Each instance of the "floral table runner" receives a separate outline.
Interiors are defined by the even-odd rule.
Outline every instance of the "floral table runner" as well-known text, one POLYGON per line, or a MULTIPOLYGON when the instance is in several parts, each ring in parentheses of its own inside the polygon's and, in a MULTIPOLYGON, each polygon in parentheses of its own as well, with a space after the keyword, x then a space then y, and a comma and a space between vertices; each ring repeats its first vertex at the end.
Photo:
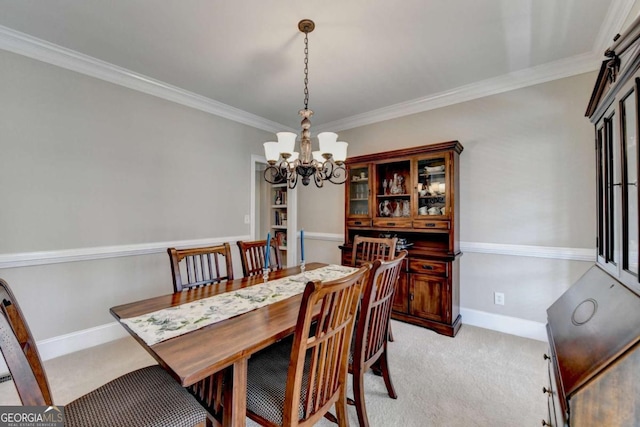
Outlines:
POLYGON ((303 292, 307 282, 316 280, 327 281, 343 277, 354 272, 355 268, 337 265, 330 265, 295 275, 286 277, 192 302, 130 318, 120 320, 149 345, 153 345, 168 339, 193 331, 206 326, 288 298, 303 292))

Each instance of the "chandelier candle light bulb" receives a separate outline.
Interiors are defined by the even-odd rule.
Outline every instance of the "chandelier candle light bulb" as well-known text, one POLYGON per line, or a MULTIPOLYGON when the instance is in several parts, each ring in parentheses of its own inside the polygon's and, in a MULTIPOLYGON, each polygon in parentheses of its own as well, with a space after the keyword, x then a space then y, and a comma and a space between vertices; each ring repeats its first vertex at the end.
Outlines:
POLYGON ((311 145, 310 118, 314 112, 308 108, 309 95, 308 86, 308 34, 314 30, 315 23, 307 18, 298 23, 298 29, 305 34, 304 85, 304 108, 298 112, 302 118, 301 125, 302 129, 299 153, 293 151, 297 134, 290 132, 281 132, 277 133, 278 142, 269 141, 263 144, 268 165, 264 173, 265 180, 271 184, 286 183, 290 189, 294 189, 300 176, 304 186, 308 185, 312 177, 317 187, 322 187, 325 180, 335 184, 343 184, 347 177, 344 165, 347 155, 347 142, 337 141, 338 135, 332 132, 325 132, 318 134, 320 150, 312 152, 311 145))

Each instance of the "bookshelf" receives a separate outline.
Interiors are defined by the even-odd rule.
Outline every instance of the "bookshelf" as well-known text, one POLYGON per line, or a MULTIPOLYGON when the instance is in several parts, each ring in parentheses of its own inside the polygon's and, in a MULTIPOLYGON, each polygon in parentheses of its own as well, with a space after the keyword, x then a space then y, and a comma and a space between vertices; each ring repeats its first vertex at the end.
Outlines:
POLYGON ((295 204, 295 190, 290 190, 285 182, 281 184, 272 184, 270 190, 270 226, 272 238, 276 239, 277 243, 282 255, 284 265, 297 265, 295 245, 296 237, 295 204))

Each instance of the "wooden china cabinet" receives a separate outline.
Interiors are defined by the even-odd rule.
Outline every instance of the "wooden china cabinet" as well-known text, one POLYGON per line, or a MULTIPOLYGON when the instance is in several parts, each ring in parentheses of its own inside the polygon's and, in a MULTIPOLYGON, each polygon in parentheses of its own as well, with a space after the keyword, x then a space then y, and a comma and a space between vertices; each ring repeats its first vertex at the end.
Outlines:
POLYGON ((549 362, 549 379, 543 390, 547 397, 549 412, 542 425, 587 427, 594 426, 621 426, 636 427, 640 425, 640 315, 638 183, 638 160, 640 72, 640 18, 606 51, 586 114, 594 125, 597 213, 597 260, 594 266, 547 310, 547 330, 550 347, 546 358, 549 362))
POLYGON ((374 237, 397 236, 399 240, 397 250, 408 249, 409 255, 405 260, 394 300, 392 317, 396 319, 425 327, 447 336, 455 336, 461 325, 459 302, 459 259, 461 255, 459 247, 459 154, 464 150, 458 140, 430 145, 353 157, 347 160, 348 181, 345 193, 345 242, 341 247, 343 264, 351 263, 353 236, 360 235, 374 237))

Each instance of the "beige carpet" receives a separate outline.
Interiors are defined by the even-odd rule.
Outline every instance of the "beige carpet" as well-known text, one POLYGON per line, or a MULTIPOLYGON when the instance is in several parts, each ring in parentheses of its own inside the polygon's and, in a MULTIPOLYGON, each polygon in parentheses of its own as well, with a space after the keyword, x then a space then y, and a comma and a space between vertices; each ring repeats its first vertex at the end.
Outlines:
MULTIPOLYGON (((441 427, 499 426, 514 427, 540 424, 546 413, 546 401, 541 388, 545 384, 546 364, 542 356, 547 347, 546 343, 464 325, 456 337, 452 339, 422 328, 393 321, 394 342, 390 344, 391 374, 399 398, 395 400, 389 398, 381 378, 368 373, 365 379, 367 406, 371 427, 399 426, 408 427, 436 426, 441 427)), ((155 362, 133 339, 127 338, 45 362, 45 366, 53 392, 55 404, 64 404, 114 378, 135 369, 155 362)), ((0 383, 0 405, 20 404, 12 382, 0 383)), ((350 425, 358 426, 355 409, 349 406, 350 425)), ((324 419, 318 426, 336 426, 324 419)), ((256 425, 248 419, 247 426, 256 425)))

